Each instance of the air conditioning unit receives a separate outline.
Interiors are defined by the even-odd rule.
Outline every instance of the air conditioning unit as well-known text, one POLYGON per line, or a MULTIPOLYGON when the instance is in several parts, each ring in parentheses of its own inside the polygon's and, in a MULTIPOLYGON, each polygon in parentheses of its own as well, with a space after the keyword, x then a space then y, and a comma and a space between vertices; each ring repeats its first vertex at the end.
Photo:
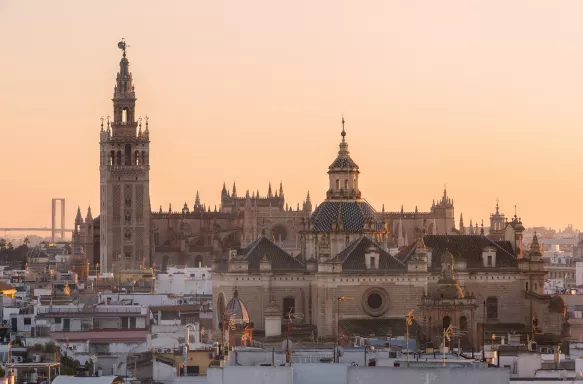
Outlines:
POLYGON ((22 363, 23 361, 23 357, 21 356, 13 356, 11 359, 12 363, 22 363))
POLYGON ((41 355, 39 354, 34 354, 32 359, 34 363, 40 363, 41 361, 41 355))
POLYGON ((156 351, 158 353, 165 353, 165 349, 163 348, 157 348, 156 351))
POLYGON ((549 348, 547 347, 541 347, 539 350, 540 353, 545 354, 551 353, 550 351, 549 353, 549 348))
POLYGON ((175 351, 171 348, 167 348, 165 351, 165 353, 172 353, 175 351))

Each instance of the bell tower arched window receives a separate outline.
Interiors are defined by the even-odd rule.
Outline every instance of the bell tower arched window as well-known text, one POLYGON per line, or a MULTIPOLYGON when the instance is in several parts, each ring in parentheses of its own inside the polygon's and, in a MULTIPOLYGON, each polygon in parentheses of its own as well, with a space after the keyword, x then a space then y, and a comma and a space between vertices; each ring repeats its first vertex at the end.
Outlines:
POLYGON ((122 123, 127 123, 128 121, 128 108, 126 107, 125 106, 122 110, 122 114, 121 119, 122 117, 122 123))
POLYGON ((131 156, 131 145, 126 143, 124 152, 125 154, 125 159, 124 164, 127 165, 132 165, 131 156))

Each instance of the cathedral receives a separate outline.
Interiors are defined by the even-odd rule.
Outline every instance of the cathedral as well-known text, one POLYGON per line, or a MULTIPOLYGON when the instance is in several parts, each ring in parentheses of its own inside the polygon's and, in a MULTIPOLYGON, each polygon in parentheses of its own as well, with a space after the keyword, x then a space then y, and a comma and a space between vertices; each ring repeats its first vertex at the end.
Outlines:
MULTIPOLYGON (((170 203, 166 209, 151 210, 149 194, 149 172, 150 130, 148 118, 136 119, 136 95, 123 40, 119 45, 123 53, 113 95, 113 119, 101 120, 100 139, 100 216, 94 219, 89 206, 84 220, 79 207, 75 220, 73 246, 76 255, 83 254, 89 263, 103 272, 113 272, 120 269, 137 269, 147 267, 164 270, 170 265, 199 266, 211 266, 212 259, 232 248, 247 247, 261 236, 266 236, 289 254, 296 256, 302 253, 301 226, 312 215, 313 209, 309 191, 304 202, 293 207, 286 201, 282 182, 274 188, 269 182, 267 192, 262 194, 257 190, 238 194, 235 182, 229 190, 224 183, 220 195, 220 205, 213 207, 202 203, 197 191, 192 205, 186 203, 174 211, 170 203)), ((444 190, 443 198, 434 201, 428 212, 408 212, 403 210, 393 212, 383 211, 374 214, 389 227, 384 241, 393 247, 401 247, 410 243, 422 232, 433 234, 456 233, 453 202, 444 190)), ((344 194, 358 193, 358 185, 348 184, 342 190, 344 194)), ((328 213, 326 205, 317 212, 328 213)))
POLYGON ((100 138, 100 215, 94 219, 89 207, 84 220, 79 208, 75 220, 72 246, 75 257, 83 257, 102 272, 147 268, 163 271, 173 265, 213 267, 213 304, 215 308, 215 329, 221 328, 228 314, 225 303, 235 297, 239 308, 245 308, 245 323, 252 323, 255 331, 270 336, 280 335, 286 319, 293 312, 297 326, 303 326, 322 337, 338 337, 338 333, 365 336, 403 335, 406 327, 405 314, 410 313, 417 339, 437 343, 442 329, 452 324, 458 329, 465 345, 476 347, 484 331, 502 329, 529 332, 531 319, 537 318, 542 333, 564 334, 564 307, 562 300, 543 294, 545 273, 542 266, 540 247, 535 237, 528 251, 523 250, 522 240, 523 224, 516 214, 510 221, 497 209, 491 217, 489 233, 471 223, 466 230, 461 215, 458 229, 455 224, 454 203, 445 190, 442 196, 431 204, 429 211, 393 211, 377 210, 366 201, 359 186, 360 169, 350 154, 343 120, 338 154, 327 169, 329 182, 324 201, 313 207, 309 192, 301 205, 291 206, 286 202, 283 184, 269 189, 263 194, 258 191, 238 193, 235 183, 229 189, 223 184, 218 208, 203 204, 197 192, 192 205, 186 203, 178 210, 151 209, 149 194, 150 129, 148 120, 136 119, 136 95, 123 40, 118 44, 123 53, 113 95, 113 118, 101 123, 100 138))

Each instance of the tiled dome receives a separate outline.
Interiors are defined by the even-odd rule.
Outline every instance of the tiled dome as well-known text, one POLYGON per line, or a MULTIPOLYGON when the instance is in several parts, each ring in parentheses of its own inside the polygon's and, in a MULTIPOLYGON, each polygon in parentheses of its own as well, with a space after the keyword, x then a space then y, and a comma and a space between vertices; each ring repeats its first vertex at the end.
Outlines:
POLYGON ((226 314, 227 320, 234 320, 236 324, 240 324, 245 325, 250 323, 249 314, 247 309, 243 302, 238 298, 238 292, 239 291, 235 290, 233 298, 229 302, 226 307, 226 314))
POLYGON ((384 227, 376 212, 372 206, 365 201, 334 201, 326 200, 316 208, 310 219, 310 223, 316 232, 330 232, 337 229, 338 230, 349 232, 360 232, 366 229, 367 222, 372 222, 373 226, 373 230, 380 231, 384 230, 384 227))

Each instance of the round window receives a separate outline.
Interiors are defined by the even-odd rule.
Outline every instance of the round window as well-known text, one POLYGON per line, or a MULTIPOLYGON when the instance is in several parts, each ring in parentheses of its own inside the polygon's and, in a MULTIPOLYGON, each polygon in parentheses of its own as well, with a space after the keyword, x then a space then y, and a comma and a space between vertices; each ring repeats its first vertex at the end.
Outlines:
POLYGON ((367 301, 367 303, 369 307, 373 309, 377 309, 381 307, 383 302, 382 297, 377 293, 372 293, 368 296, 367 301))
POLYGON ((362 305, 363 309, 369 316, 376 317, 382 316, 388 311, 390 303, 390 298, 386 290, 380 287, 371 287, 364 292, 362 298, 362 305))

